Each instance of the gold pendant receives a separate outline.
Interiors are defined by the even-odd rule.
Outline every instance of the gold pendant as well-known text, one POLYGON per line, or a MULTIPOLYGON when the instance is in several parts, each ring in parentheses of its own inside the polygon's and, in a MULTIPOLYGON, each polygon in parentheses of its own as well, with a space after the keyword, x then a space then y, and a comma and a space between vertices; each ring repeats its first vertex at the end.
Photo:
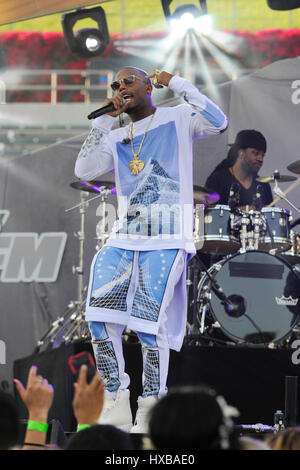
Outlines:
POLYGON ((132 174, 135 175, 136 175, 143 170, 144 166, 144 162, 143 161, 139 159, 137 155, 134 155, 133 160, 132 159, 129 163, 129 169, 130 169, 132 174))

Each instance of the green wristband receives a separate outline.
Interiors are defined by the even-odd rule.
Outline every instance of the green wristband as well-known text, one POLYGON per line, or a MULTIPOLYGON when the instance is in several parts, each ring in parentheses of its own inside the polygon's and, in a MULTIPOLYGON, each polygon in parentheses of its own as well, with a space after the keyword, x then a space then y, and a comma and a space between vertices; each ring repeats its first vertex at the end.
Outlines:
POLYGON ((37 431, 46 433, 48 430, 48 424, 46 423, 36 421, 32 420, 28 420, 27 425, 27 430, 37 431))
POLYGON ((80 431, 90 427, 92 426, 89 424, 78 424, 77 429, 77 431, 80 431))

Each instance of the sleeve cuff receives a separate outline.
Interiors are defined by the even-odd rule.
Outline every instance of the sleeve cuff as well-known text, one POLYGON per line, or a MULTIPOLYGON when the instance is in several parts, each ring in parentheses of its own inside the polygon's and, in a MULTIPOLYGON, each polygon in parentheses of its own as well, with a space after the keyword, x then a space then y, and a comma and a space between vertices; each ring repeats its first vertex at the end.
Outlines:
POLYGON ((177 92, 182 88, 183 84, 183 83, 187 80, 177 75, 174 75, 171 79, 169 83, 169 88, 173 91, 177 92))
POLYGON ((115 118, 112 116, 108 115, 104 115, 96 118, 93 122, 93 128, 104 129, 111 130, 115 121, 115 118))

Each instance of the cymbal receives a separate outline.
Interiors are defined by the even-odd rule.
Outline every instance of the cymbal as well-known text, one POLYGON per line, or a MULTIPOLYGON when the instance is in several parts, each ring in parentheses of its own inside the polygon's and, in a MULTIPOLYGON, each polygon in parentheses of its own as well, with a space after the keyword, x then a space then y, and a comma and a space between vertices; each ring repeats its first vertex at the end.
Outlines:
POLYGON ((82 180, 71 183, 70 186, 76 189, 88 192, 96 193, 100 193, 105 189, 115 189, 115 184, 114 182, 104 181, 95 181, 97 180, 91 181, 83 181, 82 180))
POLYGON ((211 205, 216 204, 216 202, 220 199, 220 195, 216 192, 205 187, 195 185, 193 186, 194 198, 195 202, 202 204, 211 205))
POLYGON ((277 174, 279 175, 275 177, 274 175, 270 176, 260 177, 256 178, 256 181, 264 183, 274 183, 275 181, 282 182, 289 182, 297 180, 297 178, 293 176, 277 174))
POLYGON ((287 166, 287 168, 288 170, 297 174, 300 174, 300 160, 296 161, 287 166))

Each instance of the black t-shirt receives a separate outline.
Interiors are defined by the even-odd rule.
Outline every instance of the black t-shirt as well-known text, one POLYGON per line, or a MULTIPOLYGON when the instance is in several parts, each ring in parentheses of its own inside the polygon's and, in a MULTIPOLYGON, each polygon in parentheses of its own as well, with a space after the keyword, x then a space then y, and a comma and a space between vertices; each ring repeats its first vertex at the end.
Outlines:
POLYGON ((221 196, 217 204, 228 205, 230 191, 233 185, 234 189, 238 187, 239 195, 239 200, 237 205, 240 206, 252 205, 256 194, 259 191, 261 195, 261 200, 262 206, 266 206, 273 201, 273 197, 270 185, 269 183, 263 183, 259 182, 254 179, 250 188, 249 189, 245 189, 232 174, 228 168, 226 168, 212 173, 208 178, 205 184, 206 188, 216 191, 221 196))

